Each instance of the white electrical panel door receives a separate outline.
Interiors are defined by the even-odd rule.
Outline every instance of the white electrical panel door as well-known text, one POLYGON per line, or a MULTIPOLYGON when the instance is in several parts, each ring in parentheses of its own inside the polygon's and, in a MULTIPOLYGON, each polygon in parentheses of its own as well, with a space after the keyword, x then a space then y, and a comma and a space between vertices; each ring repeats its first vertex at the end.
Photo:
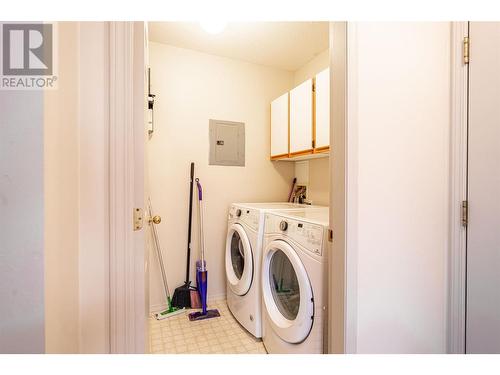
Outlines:
POLYGON ((288 114, 288 93, 283 95, 272 101, 271 106, 271 157, 276 156, 287 155, 289 151, 288 148, 288 114))
POLYGON ((316 75, 315 80, 315 148, 328 147, 330 143, 330 78, 329 69, 326 69, 316 75))
POLYGON ((209 161, 209 165, 236 166, 245 166, 245 134, 244 123, 240 122, 235 122, 209 119, 209 140, 210 144, 209 161))
POLYGON ((312 93, 312 79, 309 79, 290 91, 290 153, 295 153, 303 151, 307 151, 312 149, 313 134, 312 129, 312 93))

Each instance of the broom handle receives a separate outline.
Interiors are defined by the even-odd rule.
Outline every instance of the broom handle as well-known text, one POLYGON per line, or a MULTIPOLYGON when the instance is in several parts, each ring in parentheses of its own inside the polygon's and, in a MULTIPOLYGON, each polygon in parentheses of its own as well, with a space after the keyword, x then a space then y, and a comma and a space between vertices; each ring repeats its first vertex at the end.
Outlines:
POLYGON ((205 262, 204 255, 205 245, 204 230, 203 209, 202 191, 202 187, 200 183, 198 177, 196 180, 198 191, 199 206, 200 226, 200 231, 201 261, 201 269, 204 273, 205 269, 205 262))
POLYGON ((192 161, 191 165, 190 178, 190 188, 189 195, 190 193, 189 202, 189 208, 188 231, 188 239, 187 256, 186 273, 185 284, 189 286, 190 280, 190 266, 191 246, 191 242, 192 220, 192 214, 193 194, 194 172, 194 164, 192 161))
POLYGON ((291 190, 288 197, 288 201, 286 202, 291 202, 291 200, 295 187, 296 181, 297 183, 297 178, 294 178, 293 181, 291 190))
MULTIPOLYGON (((152 222, 150 224, 152 232, 154 244, 159 262, 160 269, 163 281, 165 294, 168 302, 170 299, 170 293, 167 281, 166 274, 163 261, 159 240, 156 228, 156 224, 152 222)), ((150 197, 148 203, 149 217, 153 217, 152 207, 150 197)))

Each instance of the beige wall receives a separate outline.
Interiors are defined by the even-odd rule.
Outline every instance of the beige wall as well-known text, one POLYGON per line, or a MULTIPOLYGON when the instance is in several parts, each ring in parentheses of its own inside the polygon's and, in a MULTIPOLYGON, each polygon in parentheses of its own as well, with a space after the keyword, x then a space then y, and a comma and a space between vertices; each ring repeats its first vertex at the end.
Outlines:
POLYGON ((296 86, 308 79, 313 78, 316 74, 325 69, 329 68, 329 50, 327 49, 320 53, 315 57, 303 66, 294 72, 293 85, 296 86))
POLYGON ((45 305, 46 353, 78 353, 79 315, 78 249, 79 245, 79 163, 78 157, 79 141, 78 116, 78 23, 59 23, 59 69, 58 90, 45 91, 44 116, 45 127, 44 142, 45 253, 45 305))
MULTIPOLYGON (((309 176, 307 197, 315 204, 324 205, 329 205, 329 158, 319 158, 317 159, 312 159, 308 161, 309 176)), ((296 71, 294 73, 293 85, 295 86, 310 78, 314 77, 319 72, 329 67, 329 50, 327 49, 296 71)))
POLYGON ((329 167, 330 157, 322 157, 324 158, 313 159, 309 160, 309 175, 308 198, 313 204, 318 205, 324 205, 328 206, 330 201, 329 197, 329 167))
MULTIPOLYGON (((227 224, 227 209, 232 202, 245 201, 285 201, 294 172, 293 163, 269 162, 270 136, 270 101, 293 86, 293 74, 285 71, 150 42, 150 62, 152 70, 152 92, 156 94, 155 117, 155 132, 149 144, 149 172, 151 196, 156 213, 161 215, 163 220, 159 227, 159 234, 163 249, 171 292, 184 281, 187 229, 189 165, 192 160, 196 165, 196 174, 203 184, 205 195, 205 217, 206 251, 209 273, 209 297, 220 297, 225 295, 224 249, 227 224), (208 126, 209 118, 244 122, 246 139, 246 167, 208 166, 208 126)), ((155 254, 151 252, 151 304, 153 309, 164 303, 164 299, 155 254)), ((193 229, 194 243, 192 261, 198 258, 196 210, 194 213, 194 224, 193 229)))

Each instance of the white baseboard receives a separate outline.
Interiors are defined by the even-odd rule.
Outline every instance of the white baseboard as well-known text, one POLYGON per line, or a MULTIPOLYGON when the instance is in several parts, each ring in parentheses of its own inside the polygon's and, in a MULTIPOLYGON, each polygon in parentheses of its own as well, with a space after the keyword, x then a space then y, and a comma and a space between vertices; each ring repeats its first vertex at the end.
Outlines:
POLYGON ((161 304, 154 304, 150 306, 150 314, 151 314, 166 310, 167 306, 167 304, 165 303, 161 304))
POLYGON ((224 293, 220 294, 214 295, 211 296, 208 296, 208 304, 224 301, 226 300, 226 294, 224 293))
MULTIPOLYGON (((223 294, 219 294, 208 296, 208 304, 210 307, 210 304, 225 301, 226 299, 226 293, 221 293, 223 294)), ((161 303, 163 304, 154 304, 150 305, 150 314, 162 311, 168 308, 166 303, 161 303)))

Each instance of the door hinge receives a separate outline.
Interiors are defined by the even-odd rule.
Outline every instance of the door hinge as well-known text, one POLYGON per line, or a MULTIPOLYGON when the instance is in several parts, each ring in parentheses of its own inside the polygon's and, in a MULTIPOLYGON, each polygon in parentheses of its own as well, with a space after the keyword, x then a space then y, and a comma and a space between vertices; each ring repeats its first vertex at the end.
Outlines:
POLYGON ((312 140, 312 147, 314 150, 315 146, 315 140, 312 140))
POLYGON ((332 229, 328 229, 328 240, 329 242, 333 242, 333 231, 332 229))
POLYGON ((463 42, 463 60, 464 64, 469 64, 470 50, 470 44, 469 37, 464 37, 463 42))
POLYGON ((461 216, 462 226, 467 227, 468 223, 468 201, 462 201, 462 205, 461 216))
POLYGON ((133 223, 134 231, 137 231, 142 229, 143 227, 144 216, 143 209, 141 208, 134 208, 133 215, 133 223))

